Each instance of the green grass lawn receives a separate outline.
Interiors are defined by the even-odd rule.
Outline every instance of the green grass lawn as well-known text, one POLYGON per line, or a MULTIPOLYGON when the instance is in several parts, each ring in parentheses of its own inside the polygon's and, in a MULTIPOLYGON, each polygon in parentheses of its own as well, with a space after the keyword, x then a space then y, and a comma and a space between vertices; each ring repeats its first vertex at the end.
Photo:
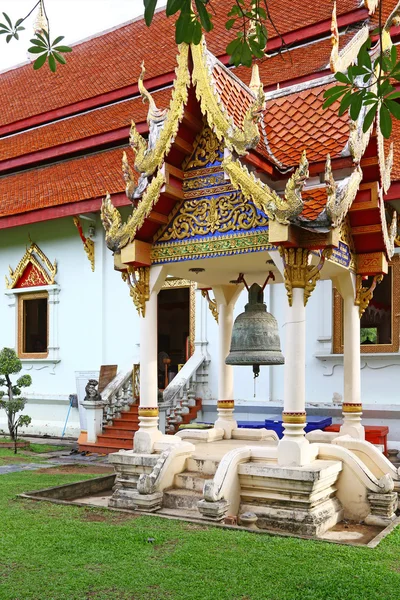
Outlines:
MULTIPOLYGON (((0 466, 11 464, 24 463, 42 463, 47 461, 47 459, 36 454, 20 449, 18 449, 17 454, 14 454, 14 450, 10 449, 0 448, 0 466)), ((1 594, 0 599, 1 600, 1 594)))
POLYGON ((325 543, 232 531, 146 516, 138 517, 97 509, 66 506, 16 499, 17 493, 84 479, 90 475, 51 475, 26 472, 0 476, 0 600, 11 600, 238 600, 400 600, 400 531, 396 530, 375 549, 348 547, 325 543), (148 537, 154 537, 154 543, 147 543, 148 537))

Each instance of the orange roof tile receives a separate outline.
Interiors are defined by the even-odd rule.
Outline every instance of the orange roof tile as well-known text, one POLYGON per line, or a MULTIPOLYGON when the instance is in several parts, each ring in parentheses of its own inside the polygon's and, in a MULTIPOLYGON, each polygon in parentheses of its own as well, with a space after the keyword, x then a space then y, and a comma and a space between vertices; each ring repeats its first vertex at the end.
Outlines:
MULTIPOLYGON (((122 101, 113 105, 90 111, 86 113, 65 119, 0 139, 0 161, 45 149, 59 146, 66 143, 84 139, 91 136, 115 130, 125 126, 127 127, 126 141, 128 141, 129 127, 132 120, 138 123, 146 120, 149 105, 143 103, 141 97, 130 100, 122 101)), ((168 106, 171 95, 171 89, 167 89, 152 94, 157 106, 162 109, 168 106)))
POLYGON ((103 196, 107 191, 113 194, 125 191, 125 184, 121 171, 122 149, 118 148, 76 159, 69 160, 39 169, 34 169, 7 176, 0 179, 0 217, 22 213, 43 208, 51 207, 103 196))
MULTIPOLYGON (((142 18, 102 35, 76 45, 65 66, 60 67, 54 75, 46 68, 34 72, 31 64, 10 70, 0 75, 0 104, 2 108, 0 115, 0 125, 7 124, 58 108, 136 83, 139 75, 141 62, 144 58, 148 79, 175 69, 177 49, 174 39, 174 20, 165 18, 165 10, 161 11, 155 15, 152 27, 148 30, 142 18), (157 52, 154 52, 154 34, 155 30, 157 34, 157 52)), ((302 0, 282 0, 271 6, 271 15, 280 34, 331 18, 332 2, 307 3, 302 0)), ((233 34, 225 30, 226 14, 232 5, 232 0, 218 0, 217 14, 213 19, 215 28, 207 37, 207 43, 210 51, 217 55, 225 53, 226 46, 233 34)), ((337 15, 342 14, 358 8, 358 0, 337 0, 337 15)), ((270 31, 271 37, 275 37, 276 33, 271 26, 270 31)))
POLYGON ((311 221, 315 220, 322 211, 326 205, 327 197, 326 188, 324 187, 307 191, 303 191, 302 196, 304 203, 303 210, 300 217, 311 221))
POLYGON ((242 128, 244 119, 246 112, 250 105, 254 103, 255 99, 250 90, 236 78, 236 74, 225 67, 218 62, 214 67, 213 72, 213 76, 215 87, 224 107, 232 118, 237 127, 242 128))
POLYGON ((325 161, 328 153, 334 158, 340 156, 343 151, 349 136, 349 118, 347 114, 338 117, 336 103, 327 109, 322 109, 324 86, 320 86, 269 100, 264 115, 262 126, 263 133, 260 148, 268 148, 269 153, 274 159, 276 164, 284 168, 295 166, 300 160, 301 153, 305 148, 309 162, 325 161))

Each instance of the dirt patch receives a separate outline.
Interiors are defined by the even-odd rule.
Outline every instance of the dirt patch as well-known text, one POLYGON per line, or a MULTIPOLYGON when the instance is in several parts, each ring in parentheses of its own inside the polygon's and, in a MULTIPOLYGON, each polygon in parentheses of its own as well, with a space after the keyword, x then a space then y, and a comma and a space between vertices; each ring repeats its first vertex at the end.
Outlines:
POLYGON ((31 459, 33 458, 37 459, 39 457, 37 455, 29 453, 30 454, 23 454, 18 453, 18 455, 10 456, 0 456, 0 464, 19 463, 29 463, 36 462, 40 464, 44 462, 43 461, 39 459, 37 461, 31 459))
POLYGON ((80 474, 84 473, 91 474, 113 474, 114 470, 112 466, 89 465, 85 464, 85 465, 78 464, 76 465, 61 465, 57 467, 53 467, 38 469, 35 473, 46 474, 80 474))
POLYGON ((367 544, 381 532, 383 528, 381 527, 343 521, 339 523, 322 535, 321 539, 331 540, 352 545, 363 545, 367 544))
POLYGON ((184 525, 184 527, 183 528, 188 531, 208 531, 209 529, 210 528, 206 526, 208 525, 198 525, 194 523, 189 523, 191 522, 187 523, 183 523, 184 525))

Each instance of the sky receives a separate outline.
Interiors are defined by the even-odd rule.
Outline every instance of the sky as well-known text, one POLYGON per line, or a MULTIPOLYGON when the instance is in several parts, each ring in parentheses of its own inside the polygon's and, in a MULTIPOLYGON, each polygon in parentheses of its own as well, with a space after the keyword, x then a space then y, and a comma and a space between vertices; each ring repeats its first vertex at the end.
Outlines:
MULTIPOLYGON (((51 38, 64 35, 63 44, 69 44, 81 40, 130 20, 143 14, 143 0, 46 0, 45 4, 51 27, 51 38)), ((4 70, 27 61, 27 49, 31 45, 29 41, 33 34, 33 25, 37 12, 36 8, 24 24, 26 31, 21 32, 19 41, 12 39, 8 45, 4 35, 0 36, 0 71, 4 70)), ((0 0, 0 13, 6 12, 11 19, 13 23, 19 18, 25 17, 38 0, 0 0)), ((165 5, 167 0, 158 0, 157 8, 165 5)), ((0 14, 0 21, 4 22, 3 15, 0 14)))

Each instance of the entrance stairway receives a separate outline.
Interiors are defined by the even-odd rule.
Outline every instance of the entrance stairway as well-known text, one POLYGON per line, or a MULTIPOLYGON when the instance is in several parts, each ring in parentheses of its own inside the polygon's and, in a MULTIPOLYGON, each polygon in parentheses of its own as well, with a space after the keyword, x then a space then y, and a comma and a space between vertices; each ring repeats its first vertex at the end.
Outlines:
POLYGON ((185 471, 179 474, 175 475, 174 482, 172 487, 164 491, 163 500, 163 508, 158 512, 165 515, 185 517, 188 518, 203 518, 197 507, 198 501, 202 499, 204 482, 213 478, 219 464, 219 459, 207 458, 197 458, 193 456, 187 460, 187 467, 185 471))
MULTIPOLYGON (((79 451, 82 452, 86 451, 91 453, 108 454, 118 451, 122 449, 129 450, 133 450, 133 440, 135 432, 139 429, 138 404, 134 404, 129 407, 129 411, 119 413, 121 417, 113 419, 112 425, 104 425, 103 433, 99 435, 96 443, 79 443, 79 451)), ((190 408, 189 414, 182 414, 182 422, 175 426, 175 431, 169 433, 174 434, 178 429, 180 424, 188 424, 195 419, 202 406, 202 401, 198 398, 194 407, 190 408)))

